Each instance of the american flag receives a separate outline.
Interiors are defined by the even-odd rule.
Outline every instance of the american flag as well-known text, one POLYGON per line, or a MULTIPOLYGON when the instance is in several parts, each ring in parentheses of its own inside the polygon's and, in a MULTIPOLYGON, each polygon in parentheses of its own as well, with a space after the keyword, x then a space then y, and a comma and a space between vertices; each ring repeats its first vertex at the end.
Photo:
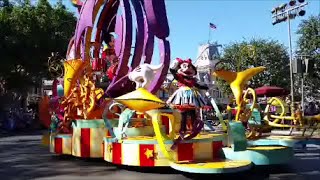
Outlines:
POLYGON ((211 23, 209 23, 210 28, 212 29, 216 29, 217 28, 215 24, 211 23))

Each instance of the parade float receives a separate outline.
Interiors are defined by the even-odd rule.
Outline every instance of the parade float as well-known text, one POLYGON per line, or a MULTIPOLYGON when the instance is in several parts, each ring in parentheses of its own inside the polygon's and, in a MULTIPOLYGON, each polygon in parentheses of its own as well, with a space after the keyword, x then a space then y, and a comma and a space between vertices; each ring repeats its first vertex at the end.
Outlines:
POLYGON ((275 145, 279 145, 289 147, 298 147, 304 146, 307 144, 319 144, 319 138, 313 137, 315 131, 319 129, 320 115, 310 116, 303 116, 301 109, 297 109, 297 111, 289 116, 286 116, 288 109, 288 105, 279 97, 288 94, 287 90, 277 87, 270 87, 266 86, 255 89, 250 88, 244 89, 246 83, 242 84, 238 82, 244 82, 250 80, 254 75, 263 71, 263 67, 256 68, 252 68, 241 72, 235 72, 224 70, 215 70, 214 75, 223 79, 229 83, 235 98, 237 113, 234 121, 242 122, 246 128, 246 136, 250 141, 247 143, 253 146, 260 145, 266 146, 275 145), (263 130, 268 127, 277 128, 289 128, 290 130, 287 135, 269 135, 267 136, 263 135, 263 130), (259 96, 263 96, 264 98, 269 97, 266 106, 264 110, 260 108, 257 100, 259 96), (302 133, 295 135, 292 133, 294 129, 299 129, 302 133), (271 108, 272 106, 277 108, 277 114, 271 112, 271 108), (309 134, 305 133, 309 130, 309 134))
POLYGON ((247 140, 246 129, 243 123, 251 117, 254 104, 246 111, 246 94, 251 93, 254 97, 254 92, 251 88, 242 96, 245 84, 256 74, 263 71, 264 67, 252 68, 238 73, 221 70, 216 70, 214 74, 229 82, 239 107, 244 109, 238 113, 235 121, 227 122, 223 120, 217 106, 211 97, 211 102, 215 109, 223 128, 224 133, 206 132, 201 132, 204 123, 198 117, 198 111, 203 105, 201 95, 197 89, 207 89, 198 83, 194 77, 197 72, 190 59, 185 60, 177 59, 170 64, 169 29, 164 0, 91 0, 85 1, 72 1, 78 8, 80 13, 74 37, 70 41, 66 59, 63 63, 64 71, 62 77, 55 80, 52 98, 45 97, 41 104, 42 118, 48 118, 49 113, 51 121, 49 134, 43 136, 43 143, 48 144, 52 153, 59 155, 70 155, 83 158, 102 158, 106 161, 118 165, 148 167, 165 166, 184 172, 199 173, 233 173, 250 169, 252 165, 269 165, 286 163, 294 157, 292 147, 283 146, 279 144, 257 144, 253 145, 247 140), (154 95, 163 83, 169 69, 180 84, 179 89, 165 102, 154 95), (159 43, 160 65, 151 65, 155 40, 159 43), (101 58, 101 47, 104 42, 107 46, 105 56, 101 58), (110 33, 116 34, 111 37, 110 33))

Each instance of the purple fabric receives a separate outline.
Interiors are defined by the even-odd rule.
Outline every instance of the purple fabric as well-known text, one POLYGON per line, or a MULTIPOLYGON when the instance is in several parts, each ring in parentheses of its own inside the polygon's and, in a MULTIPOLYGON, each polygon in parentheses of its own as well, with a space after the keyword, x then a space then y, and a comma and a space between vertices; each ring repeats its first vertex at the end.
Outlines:
MULTIPOLYGON (((79 19, 77 25, 75 35, 75 56, 76 58, 80 58, 80 54, 84 55, 84 52, 81 53, 81 45, 83 44, 84 46, 84 43, 81 43, 82 39, 83 41, 83 36, 85 33, 87 27, 91 27, 93 26, 93 22, 92 18, 94 6, 95 4, 95 0, 91 0, 89 1, 85 1, 83 5, 82 6, 79 19)), ((85 50, 84 47, 82 50, 85 50)))
POLYGON ((159 40, 159 44, 160 60, 164 65, 161 71, 156 74, 155 79, 150 86, 149 91, 152 93, 156 93, 163 83, 166 77, 170 64, 170 43, 166 40, 159 40))
POLYGON ((169 27, 166 12, 165 4, 164 0, 145 0, 144 3, 146 11, 146 13, 150 27, 153 32, 159 39, 163 39, 168 37, 169 35, 169 27))
POLYGON ((131 1, 132 3, 135 11, 137 27, 136 28, 136 37, 134 53, 131 64, 130 71, 137 67, 139 65, 142 58, 143 51, 144 45, 144 39, 145 31, 144 22, 144 18, 142 9, 141 5, 140 0, 133 0, 131 1))

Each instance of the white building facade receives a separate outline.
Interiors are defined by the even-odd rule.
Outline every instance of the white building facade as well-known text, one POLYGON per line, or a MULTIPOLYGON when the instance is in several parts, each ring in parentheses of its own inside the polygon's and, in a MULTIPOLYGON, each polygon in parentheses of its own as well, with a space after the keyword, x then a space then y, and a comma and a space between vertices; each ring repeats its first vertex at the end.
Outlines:
POLYGON ((199 82, 205 84, 209 87, 209 91, 210 95, 214 98, 217 104, 227 104, 229 99, 228 97, 224 96, 223 92, 219 90, 215 82, 217 78, 213 76, 213 71, 212 69, 218 61, 219 56, 220 58, 219 48, 222 46, 216 43, 208 43, 206 44, 201 44, 198 49, 198 54, 194 64, 196 67, 198 72, 198 76, 199 82))

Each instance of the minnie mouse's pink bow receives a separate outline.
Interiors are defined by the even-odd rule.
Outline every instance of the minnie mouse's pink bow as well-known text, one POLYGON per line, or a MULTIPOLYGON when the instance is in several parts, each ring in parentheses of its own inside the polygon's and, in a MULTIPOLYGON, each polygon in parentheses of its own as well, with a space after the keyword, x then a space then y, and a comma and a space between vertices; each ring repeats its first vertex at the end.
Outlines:
POLYGON ((176 58, 176 59, 180 64, 185 63, 191 64, 192 62, 192 60, 190 58, 185 60, 183 60, 180 58, 176 58))

